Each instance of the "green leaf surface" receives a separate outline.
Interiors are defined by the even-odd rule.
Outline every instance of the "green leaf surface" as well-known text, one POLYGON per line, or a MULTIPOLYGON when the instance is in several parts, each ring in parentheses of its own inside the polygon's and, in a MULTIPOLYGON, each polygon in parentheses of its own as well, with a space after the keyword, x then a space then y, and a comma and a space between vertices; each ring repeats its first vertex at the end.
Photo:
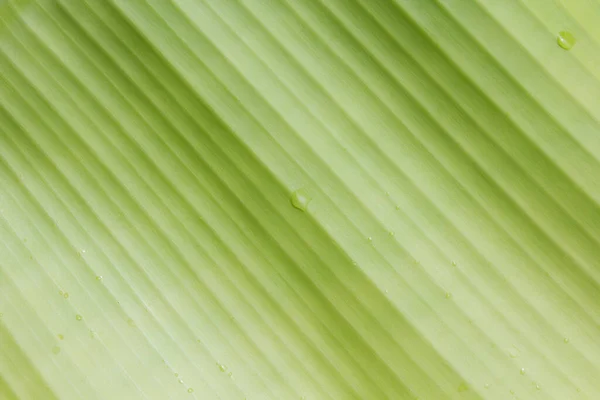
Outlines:
POLYGON ((600 399, 600 1, 588 0, 4 0, 0 6, 0 399, 225 399, 333 399, 600 399))

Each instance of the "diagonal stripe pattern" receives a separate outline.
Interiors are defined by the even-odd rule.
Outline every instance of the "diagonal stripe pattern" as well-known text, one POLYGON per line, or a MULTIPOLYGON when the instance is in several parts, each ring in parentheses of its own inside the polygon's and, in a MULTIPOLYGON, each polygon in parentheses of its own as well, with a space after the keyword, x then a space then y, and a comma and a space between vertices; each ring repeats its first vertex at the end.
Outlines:
POLYGON ((595 0, 310 0, 7 0, 0 5, 0 399, 595 399, 600 398, 600 135, 600 4, 595 0))

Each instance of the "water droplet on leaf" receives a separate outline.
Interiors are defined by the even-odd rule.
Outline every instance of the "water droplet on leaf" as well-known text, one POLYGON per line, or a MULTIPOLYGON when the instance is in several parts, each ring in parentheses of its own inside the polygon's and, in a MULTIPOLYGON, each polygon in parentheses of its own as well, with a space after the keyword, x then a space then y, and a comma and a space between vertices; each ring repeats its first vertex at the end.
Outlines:
POLYGON ((527 374, 526 373, 526 372, 525 368, 521 368, 520 370, 520 374, 523 375, 527 374))
POLYGON ((296 208, 304 212, 307 208, 309 203, 312 199, 308 194, 306 190, 304 189, 299 189, 292 194, 291 199, 291 204, 296 208))
POLYGON ((189 393, 193 393, 194 391, 194 389, 192 388, 188 388, 187 392, 189 393))
POLYGON ((77 314, 75 318, 76 318, 77 321, 81 321, 83 319, 81 315, 77 314))
POLYGON ((572 33, 567 31, 562 31, 558 34, 557 38, 557 42, 559 46, 565 50, 569 50, 575 45, 576 41, 576 39, 572 33))

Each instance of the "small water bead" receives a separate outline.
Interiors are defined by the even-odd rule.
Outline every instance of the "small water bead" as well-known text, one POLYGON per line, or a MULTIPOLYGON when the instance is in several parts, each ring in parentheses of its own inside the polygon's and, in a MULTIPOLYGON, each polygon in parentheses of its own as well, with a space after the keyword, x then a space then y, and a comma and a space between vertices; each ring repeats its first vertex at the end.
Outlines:
POLYGON ((368 237, 367 240, 369 243, 372 243, 372 239, 373 241, 372 237, 368 237))
POLYGON ((59 290, 58 293, 60 296, 64 296, 64 291, 63 290, 59 290))
POLYGON ((567 337, 566 337, 563 339, 564 343, 569 343, 570 341, 571 340, 567 337))
POLYGON ((182 384, 185 382, 181 379, 180 379, 177 381, 181 384, 182 384))
POLYGON ((63 296, 65 299, 69 298, 69 293, 65 292, 63 295, 63 296))
POLYGON ((231 371, 229 373, 228 371, 228 375, 231 379, 233 375, 233 373, 231 371))
POLYGON ((520 370, 520 374, 523 375, 527 374, 526 373, 526 372, 525 368, 521 368, 520 370))
POLYGON ((467 384, 463 382, 458 387, 457 391, 460 393, 464 392, 468 390, 468 386, 467 384))
POLYGON ((174 373, 175 378, 176 377, 179 377, 179 373, 175 372, 177 373, 174 373))
POLYGON ((306 190, 304 189, 299 189, 293 193, 290 200, 292 205, 297 209, 304 211, 307 209, 309 203, 312 199, 308 194, 306 190))
POLYGON ((484 388, 487 389, 489 389, 491 385, 489 383, 485 383, 487 384, 484 384, 484 388))
POLYGON ((540 391, 541 389, 540 385, 538 384, 536 384, 536 390, 540 391))
POLYGON ((98 281, 102 281, 103 279, 104 278, 100 275, 99 275, 94 278, 98 281))
POLYGON ((457 262, 456 261, 452 261, 451 264, 454 268, 455 267, 457 266, 457 262))
POLYGON ((519 356, 519 352, 515 351, 517 350, 509 350, 509 356, 512 358, 518 358, 519 356))
POLYGON ((398 205, 396 205, 395 209, 398 210, 400 210, 400 206, 398 205))
POLYGON ((516 392, 512 389, 508 392, 510 392, 510 394, 514 395, 515 393, 516 392))
POLYGON ((57 335, 57 336, 59 340, 64 340, 64 335, 60 334, 57 335))
POLYGON ((83 318, 81 315, 77 314, 75 318, 76 318, 77 321, 81 321, 83 318))
POLYGON ((194 389, 192 388, 188 388, 187 392, 189 393, 193 393, 194 391, 194 389))
POLYGON ((445 298, 448 299, 452 298, 451 297, 451 293, 450 292, 446 292, 445 294, 445 298))
POLYGON ((54 346, 52 349, 52 353, 56 355, 60 353, 61 352, 61 348, 58 346, 54 346))
POLYGON ((389 231, 389 236, 393 236, 391 237, 395 236, 395 232, 393 231, 389 231))
POLYGON ((223 364, 217 364, 221 372, 225 372, 227 369, 227 367, 223 364))
POLYGON ((560 31, 557 37, 557 42, 560 47, 565 50, 569 50, 575 45, 576 41, 576 39, 572 33, 568 31, 560 31))

